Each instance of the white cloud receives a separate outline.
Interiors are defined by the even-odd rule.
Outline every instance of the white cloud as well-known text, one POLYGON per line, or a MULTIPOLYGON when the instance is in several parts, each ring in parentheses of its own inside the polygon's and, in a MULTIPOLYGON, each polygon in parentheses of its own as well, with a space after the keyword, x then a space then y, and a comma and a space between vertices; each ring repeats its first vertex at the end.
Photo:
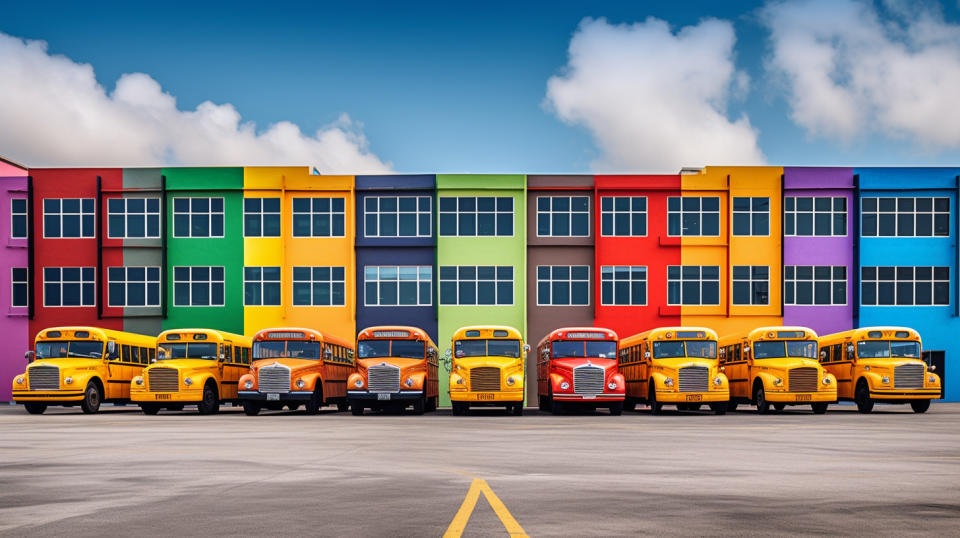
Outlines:
POLYGON ((938 8, 929 5, 888 0, 881 15, 872 3, 850 0, 800 0, 767 4, 762 11, 762 18, 771 33, 772 50, 767 67, 786 83, 792 120, 812 134, 845 141, 877 132, 896 139, 905 139, 929 149, 960 148, 960 109, 957 98, 960 93, 960 26, 945 22, 938 8))
POLYGON ((157 81, 143 73, 124 74, 119 79, 113 92, 109 93, 97 82, 92 65, 77 63, 65 56, 49 54, 45 41, 25 41, 0 32, 0 153, 12 159, 34 166, 279 165, 314 165, 323 173, 369 173, 389 171, 391 167, 372 153, 358 123, 354 122, 345 114, 337 121, 320 129, 312 136, 306 135, 293 122, 281 121, 258 133, 253 122, 244 122, 234 106, 205 101, 193 110, 179 110, 174 96, 164 92, 157 81))
POLYGON ((548 80, 546 102, 564 122, 583 125, 590 130, 602 155, 592 166, 600 171, 677 171, 681 166, 724 163, 749 165, 764 163, 764 157, 757 143, 757 133, 745 115, 731 121, 725 112, 733 93, 744 94, 749 83, 746 74, 736 69, 733 56, 734 31, 730 22, 708 19, 673 33, 666 22, 652 17, 641 23, 613 25, 604 20, 587 18, 581 22, 570 43, 568 63, 563 72, 548 80))

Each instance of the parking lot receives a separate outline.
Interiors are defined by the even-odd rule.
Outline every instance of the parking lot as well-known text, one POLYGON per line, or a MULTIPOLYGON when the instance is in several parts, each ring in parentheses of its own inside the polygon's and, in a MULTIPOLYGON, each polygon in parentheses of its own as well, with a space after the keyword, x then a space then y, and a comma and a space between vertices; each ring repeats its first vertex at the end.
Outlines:
POLYGON ((506 536, 508 529, 534 536, 718 535, 765 534, 956 534, 960 521, 960 404, 935 404, 926 415, 915 415, 902 405, 861 416, 850 406, 833 406, 828 414, 817 417, 805 409, 758 417, 750 409, 718 417, 705 412, 651 416, 644 410, 614 418, 603 412, 555 417, 529 408, 523 417, 504 416, 492 410, 456 418, 447 410, 423 416, 356 416, 328 411, 316 417, 293 411, 246 417, 239 408, 226 408, 217 416, 199 416, 189 411, 145 416, 132 407, 105 407, 101 415, 83 416, 78 409, 53 408, 43 416, 30 416, 17 406, 0 406, 0 535, 227 535, 438 536, 463 529, 463 536, 506 536), (463 503, 473 484, 475 507, 463 503))

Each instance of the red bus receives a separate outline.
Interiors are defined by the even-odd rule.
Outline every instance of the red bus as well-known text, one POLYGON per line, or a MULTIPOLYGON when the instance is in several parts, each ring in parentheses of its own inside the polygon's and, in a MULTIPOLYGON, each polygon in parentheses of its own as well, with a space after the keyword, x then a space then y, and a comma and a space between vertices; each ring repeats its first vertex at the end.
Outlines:
POLYGON ((438 379, 438 349, 426 331, 415 327, 403 326, 375 326, 360 331, 357 338, 357 370, 348 379, 348 395, 353 415, 362 415, 365 409, 382 410, 388 407, 402 409, 412 405, 415 414, 436 410, 439 396, 438 379))
POLYGON ((607 407, 612 415, 621 415, 625 396, 625 384, 623 375, 618 371, 617 357, 618 349, 618 336, 613 330, 593 327, 571 327, 554 330, 540 341, 537 350, 539 409, 557 414, 575 406, 581 409, 594 410, 600 407, 607 407))

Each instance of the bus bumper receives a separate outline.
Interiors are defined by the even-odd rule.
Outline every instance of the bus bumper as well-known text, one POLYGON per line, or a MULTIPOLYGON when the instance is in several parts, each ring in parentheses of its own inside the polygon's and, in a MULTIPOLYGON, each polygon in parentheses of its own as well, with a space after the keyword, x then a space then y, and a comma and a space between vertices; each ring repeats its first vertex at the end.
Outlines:
POLYGON ((870 391, 870 398, 875 400, 893 403, 897 401, 904 401, 930 399, 938 399, 942 396, 940 387, 932 389, 918 389, 905 391, 903 390, 877 390, 875 389, 870 391))
POLYGON ((66 391, 57 390, 55 391, 45 391, 39 390, 35 391, 25 390, 16 390, 12 392, 12 399, 17 403, 35 403, 33 402, 44 403, 73 402, 84 400, 84 390, 66 391))
POLYGON ((522 390, 508 392, 504 391, 492 392, 474 392, 470 391, 454 392, 451 391, 450 396, 451 401, 459 402, 478 403, 505 402, 522 402, 524 399, 524 394, 522 390))
POLYGON ((666 392, 656 391, 656 398, 659 403, 669 403, 674 404, 727 402, 730 394, 726 391, 700 392, 666 392))
POLYGON ((414 401, 423 397, 424 393, 422 390, 411 390, 409 391, 403 391, 387 393, 383 393, 363 391, 347 391, 347 397, 351 400, 374 401, 414 401))
POLYGON ((567 402, 583 402, 587 403, 596 402, 614 402, 623 401, 625 398, 625 394, 621 393, 609 393, 592 395, 555 393, 551 396, 556 400, 567 402))
POLYGON ((130 401, 136 403, 154 403, 158 404, 171 403, 198 403, 202 401, 202 388, 198 390, 188 390, 177 392, 163 392, 135 391, 131 390, 130 401))
POLYGON ((313 391, 292 391, 285 393, 265 393, 257 391, 238 391, 238 400, 269 401, 286 401, 309 402, 313 395, 313 391))
POLYGON ((808 392, 804 393, 788 392, 780 392, 766 391, 764 395, 765 399, 769 402, 776 403, 795 404, 800 405, 812 403, 837 403, 837 393, 833 391, 829 392, 808 392))

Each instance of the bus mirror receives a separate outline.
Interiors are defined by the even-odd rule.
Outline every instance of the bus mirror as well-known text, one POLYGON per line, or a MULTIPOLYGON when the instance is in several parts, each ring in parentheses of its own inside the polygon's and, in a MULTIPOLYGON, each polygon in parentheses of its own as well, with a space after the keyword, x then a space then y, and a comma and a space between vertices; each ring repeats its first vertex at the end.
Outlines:
POLYGON ((26 360, 28 363, 32 363, 35 359, 35 353, 33 350, 29 350, 27 351, 26 351, 24 356, 26 360))
POLYGON ((929 364, 929 370, 931 371, 935 371, 936 369, 936 365, 931 364, 930 366, 929 364))
POLYGON ((528 344, 524 344, 523 349, 524 353, 529 353, 530 349, 531 351, 531 346, 528 344))
POLYGON ((108 358, 113 358, 113 357, 116 352, 116 342, 112 340, 111 340, 107 342, 106 347, 107 354, 108 358))

